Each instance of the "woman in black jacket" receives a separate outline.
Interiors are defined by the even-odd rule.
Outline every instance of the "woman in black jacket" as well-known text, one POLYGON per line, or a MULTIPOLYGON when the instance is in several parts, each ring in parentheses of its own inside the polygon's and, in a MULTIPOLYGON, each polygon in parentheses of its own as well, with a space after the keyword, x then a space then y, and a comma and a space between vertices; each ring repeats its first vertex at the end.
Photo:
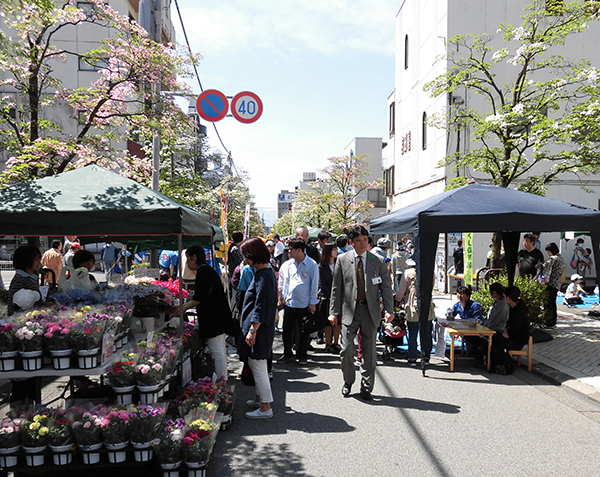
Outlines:
POLYGON ((214 362, 217 379, 228 380, 226 346, 225 342, 227 325, 231 318, 231 313, 220 277, 214 269, 207 264, 204 248, 200 246, 192 246, 186 250, 187 264, 191 271, 196 271, 196 278, 193 298, 183 306, 183 312, 195 307, 198 315, 199 336, 206 340, 214 362))
POLYGON ((324 246, 319 267, 319 290, 318 294, 320 298, 319 312, 324 319, 326 342, 325 351, 337 354, 340 352, 339 340, 341 325, 338 324, 334 326, 329 323, 327 319, 329 314, 330 298, 333 278, 333 274, 335 263, 338 254, 337 245, 333 242, 328 242, 324 246), (332 334, 333 336, 333 344, 332 341, 332 334))

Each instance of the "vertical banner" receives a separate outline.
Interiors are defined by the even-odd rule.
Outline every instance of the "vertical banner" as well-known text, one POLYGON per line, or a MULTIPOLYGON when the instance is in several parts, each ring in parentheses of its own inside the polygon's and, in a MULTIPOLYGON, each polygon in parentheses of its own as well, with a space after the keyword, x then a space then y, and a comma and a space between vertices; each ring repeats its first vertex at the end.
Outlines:
POLYGON ((463 233, 463 237, 464 259, 464 278, 465 284, 473 285, 473 233, 463 233))
POLYGON ((244 239, 247 239, 249 236, 249 232, 250 212, 250 203, 246 204, 245 214, 244 229, 244 239))
POLYGON ((224 190, 220 189, 221 205, 221 217, 220 224, 222 229, 224 240, 224 245, 223 245, 225 252, 225 261, 227 264, 228 258, 227 259, 228 252, 227 244, 228 242, 227 215, 228 197, 225 197, 225 201, 223 195, 223 191, 224 190))

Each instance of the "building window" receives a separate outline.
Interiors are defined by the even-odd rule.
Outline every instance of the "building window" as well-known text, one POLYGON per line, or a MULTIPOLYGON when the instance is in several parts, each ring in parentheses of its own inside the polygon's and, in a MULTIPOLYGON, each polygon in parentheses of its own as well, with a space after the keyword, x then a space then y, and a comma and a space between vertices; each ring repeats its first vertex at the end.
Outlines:
POLYGON ((424 151, 427 147, 427 116, 426 112, 423 112, 422 119, 422 148, 424 151))
POLYGON ((8 115, 9 117, 12 121, 16 121, 17 115, 16 108, 10 106, 8 115))
POLYGON ((547 0, 545 1, 546 11, 551 15, 562 15, 562 13, 564 9, 564 0, 547 0))
POLYGON ((394 196, 395 185, 394 181, 395 173, 395 166, 391 166, 384 171, 385 189, 385 196, 394 196))
POLYGON ((395 132, 395 104, 393 101, 390 105, 389 110, 389 136, 390 138, 394 136, 395 132))
POLYGON ((386 208, 386 202, 383 188, 377 189, 368 189, 367 192, 368 193, 367 200, 371 202, 375 207, 382 208, 386 208))
POLYGON ((409 40, 408 35, 405 35, 405 40, 404 44, 405 48, 404 63, 405 70, 406 69, 408 68, 409 56, 409 40))
POLYGON ((79 56, 79 71, 98 71, 109 66, 108 64, 108 60, 104 58, 97 58, 79 56))

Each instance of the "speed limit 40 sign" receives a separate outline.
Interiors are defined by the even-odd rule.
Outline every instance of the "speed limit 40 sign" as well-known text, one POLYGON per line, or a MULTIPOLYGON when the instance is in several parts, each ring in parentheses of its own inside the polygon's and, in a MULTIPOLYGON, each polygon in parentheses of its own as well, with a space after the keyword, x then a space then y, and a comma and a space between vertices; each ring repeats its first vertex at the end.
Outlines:
POLYGON ((263 110, 263 104, 259 97, 254 93, 246 91, 237 94, 231 101, 231 113, 237 120, 243 123, 252 123, 258 120, 262 114, 263 110))

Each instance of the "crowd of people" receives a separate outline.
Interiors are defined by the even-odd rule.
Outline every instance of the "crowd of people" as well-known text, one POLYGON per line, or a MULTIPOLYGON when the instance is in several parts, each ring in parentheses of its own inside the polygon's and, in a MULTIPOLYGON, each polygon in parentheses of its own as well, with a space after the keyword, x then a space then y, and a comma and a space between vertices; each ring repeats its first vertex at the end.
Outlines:
MULTIPOLYGON (((356 379, 356 366, 360 367, 360 395, 365 400, 371 400, 375 377, 377 332, 383 320, 392 329, 398 328, 396 321, 400 308, 408 333, 408 364, 416 367, 419 354, 416 340, 420 334, 421 364, 426 366, 430 360, 435 315, 433 303, 425 323, 420 323, 414 244, 407 237, 398 242, 394 251, 389 238, 379 238, 375 244, 366 227, 357 225, 337 237, 322 229, 313 245, 307 227, 300 227, 285 242, 276 234, 266 241, 256 237, 245 239, 241 232, 234 231, 223 270, 213 264, 211 252, 199 246, 191 246, 186 250, 183 264, 185 281, 194 296, 181 306, 183 312, 195 308, 199 317, 200 336, 205 339, 214 360, 216 377, 228 379, 226 336, 237 337, 237 351, 256 387, 255 399, 248 401, 248 419, 267 419, 273 417, 271 384, 273 360, 272 350, 275 332, 282 331, 283 351, 276 363, 307 364, 313 341, 324 346, 322 351, 340 355, 343 384, 341 394, 345 397, 350 395, 356 379), (228 286, 234 294, 233 307, 228 297, 228 286)), ((528 342, 530 323, 527 307, 517 286, 505 288, 498 282, 489 285, 490 295, 494 302, 484 318, 482 305, 471 299, 471 287, 458 286, 457 301, 447 314, 447 319, 471 320, 494 330, 491 370, 509 374, 515 365, 507 352, 523 347, 528 342)), ((36 247, 20 247, 14 254, 15 275, 8 290, 9 315, 19 310, 19 305, 11 299, 20 288, 40 292, 37 275, 40 265, 53 271, 54 277, 47 275, 46 280, 51 284, 64 267, 95 269, 95 254, 82 249, 76 238, 68 236, 64 242, 55 239, 43 256, 36 247)), ((555 242, 546 246, 547 260, 539 248, 539 235, 526 234, 517 261, 519 274, 543 278, 546 289, 545 311, 549 327, 556 324, 556 299, 566 265, 555 242)), ((111 241, 102 250, 101 258, 108 282, 121 256, 120 251, 111 241)), ((179 254, 164 249, 159 255, 161 272, 169 277, 176 277, 179 265, 179 254)), ((572 304, 581 299, 581 275, 575 274, 567 291, 572 304)), ((487 343, 483 337, 467 339, 467 348, 470 353, 483 356, 487 343)), ((452 256, 457 270, 464 265, 462 241, 452 256)))

